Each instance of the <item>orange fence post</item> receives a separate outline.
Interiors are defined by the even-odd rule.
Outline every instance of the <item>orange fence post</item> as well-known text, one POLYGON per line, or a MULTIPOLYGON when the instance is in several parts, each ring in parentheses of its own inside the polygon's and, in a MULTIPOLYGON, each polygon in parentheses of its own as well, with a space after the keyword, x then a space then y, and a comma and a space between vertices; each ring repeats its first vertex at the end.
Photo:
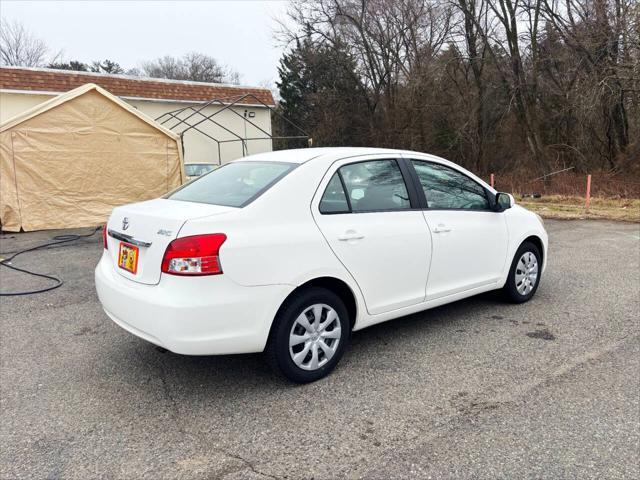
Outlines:
POLYGON ((591 187, 591 174, 588 174, 587 177, 586 195, 585 208, 588 210, 590 206, 590 201, 591 191, 590 193, 591 187))
POLYGON ((490 185, 493 189, 494 187, 494 175, 495 174, 491 173, 490 178, 490 185))

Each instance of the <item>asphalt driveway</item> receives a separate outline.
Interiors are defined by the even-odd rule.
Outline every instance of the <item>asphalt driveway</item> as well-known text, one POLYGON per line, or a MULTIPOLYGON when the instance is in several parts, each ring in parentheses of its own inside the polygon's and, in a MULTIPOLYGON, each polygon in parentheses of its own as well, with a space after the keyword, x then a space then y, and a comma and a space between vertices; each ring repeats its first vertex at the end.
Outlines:
MULTIPOLYGON (((350 349, 332 376, 310 385, 294 386, 273 375, 258 356, 186 357, 168 353, 132 336, 113 324, 102 312, 94 292, 93 269, 102 250, 100 235, 70 245, 36 252, 15 260, 16 264, 60 275, 66 282, 60 289, 42 295, 1 298, 0 429, 0 477, 4 479, 107 479, 424 478, 639 478, 640 432, 640 225, 589 221, 547 221, 551 242, 550 265, 535 298, 525 305, 511 306, 488 294, 356 332, 350 349)), ((5 253, 42 242, 58 232, 3 235, 0 250, 5 253)), ((2 268, 0 280, 1 291, 43 285, 2 268)))

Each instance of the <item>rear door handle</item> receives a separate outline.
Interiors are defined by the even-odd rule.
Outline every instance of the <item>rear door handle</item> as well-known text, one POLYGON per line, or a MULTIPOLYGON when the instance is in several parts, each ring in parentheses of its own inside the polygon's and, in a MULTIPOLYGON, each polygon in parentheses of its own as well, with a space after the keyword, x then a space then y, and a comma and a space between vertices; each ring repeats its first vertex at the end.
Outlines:
POLYGON ((450 230, 452 229, 443 224, 440 224, 434 228, 433 232, 436 233, 444 233, 452 231, 450 230))
POLYGON ((364 238, 364 235, 354 231, 350 230, 341 235, 337 237, 339 241, 344 241, 359 240, 364 238))

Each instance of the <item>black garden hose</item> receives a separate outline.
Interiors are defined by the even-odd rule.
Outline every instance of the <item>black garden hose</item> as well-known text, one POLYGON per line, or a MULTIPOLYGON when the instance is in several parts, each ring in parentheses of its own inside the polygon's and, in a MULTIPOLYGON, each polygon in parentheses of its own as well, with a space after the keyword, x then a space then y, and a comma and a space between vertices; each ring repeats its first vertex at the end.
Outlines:
POLYGON ((96 234, 102 227, 98 226, 91 233, 85 234, 74 234, 60 235, 56 236, 50 241, 40 245, 15 252, 11 256, 0 261, 0 265, 19 272, 53 281, 56 284, 40 289, 34 290, 5 293, 0 292, 0 296, 16 296, 36 294, 53 290, 63 285, 63 280, 55 276, 35 272, 14 266, 10 264, 16 257, 25 253, 47 248, 57 245, 72 242, 83 238, 87 238, 96 234))

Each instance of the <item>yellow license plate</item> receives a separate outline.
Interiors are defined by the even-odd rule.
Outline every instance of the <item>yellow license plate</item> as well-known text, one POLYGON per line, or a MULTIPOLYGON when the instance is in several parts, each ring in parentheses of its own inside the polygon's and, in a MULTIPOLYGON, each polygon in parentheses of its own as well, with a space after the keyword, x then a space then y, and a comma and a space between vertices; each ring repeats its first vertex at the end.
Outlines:
POLYGON ((139 250, 136 246, 125 243, 120 243, 119 249, 118 266, 123 269, 128 271, 136 275, 137 270, 139 250))

